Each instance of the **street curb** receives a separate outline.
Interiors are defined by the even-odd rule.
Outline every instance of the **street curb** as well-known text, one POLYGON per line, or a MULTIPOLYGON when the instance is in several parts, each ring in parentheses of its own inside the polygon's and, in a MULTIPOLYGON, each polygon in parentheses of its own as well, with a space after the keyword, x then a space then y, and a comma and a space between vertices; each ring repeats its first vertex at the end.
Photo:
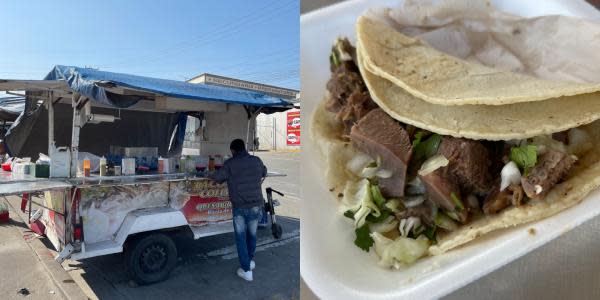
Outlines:
MULTIPOLYGON (((18 226, 17 226, 27 244, 36 255, 54 283, 60 290, 61 294, 67 299, 72 300, 84 300, 89 299, 83 291, 61 265, 54 260, 54 256, 46 246, 42 243, 40 239, 36 238, 33 232, 28 229, 18 226)), ((27 224, 20 215, 12 204, 6 198, 5 201, 11 208, 15 216, 11 216, 11 218, 16 218, 25 224, 27 224)))

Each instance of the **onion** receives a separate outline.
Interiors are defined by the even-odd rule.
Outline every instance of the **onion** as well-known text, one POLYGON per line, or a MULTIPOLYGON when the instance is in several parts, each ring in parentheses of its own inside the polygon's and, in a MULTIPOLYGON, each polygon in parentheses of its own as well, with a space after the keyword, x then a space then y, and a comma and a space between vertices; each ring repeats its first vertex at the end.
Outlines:
POLYGON ((501 178, 500 191, 502 191, 512 184, 517 184, 519 183, 521 178, 521 174, 515 162, 511 161, 510 160, 503 168, 501 172, 501 178))
POLYGON ((406 193, 410 195, 418 195, 425 194, 426 192, 426 188, 418 176, 407 183, 406 193))
POLYGON ((380 168, 375 174, 376 177, 383 178, 390 178, 392 176, 393 172, 389 170, 380 168))
POLYGON ((410 232, 412 230, 417 227, 421 225, 421 220, 417 217, 408 217, 410 218, 402 219, 400 222, 399 229, 401 236, 406 237, 410 232))
POLYGON ((448 165, 449 161, 443 155, 439 154, 433 156, 425 161, 418 172, 419 175, 424 176, 425 176, 441 167, 444 167, 448 165))
POLYGON ((411 207, 415 207, 423 203, 425 199, 425 197, 421 195, 417 195, 419 196, 414 196, 406 197, 403 201, 405 207, 409 208, 411 207))
POLYGON ((531 144, 537 146, 538 154, 544 154, 549 149, 561 152, 566 153, 566 146, 562 142, 555 140, 549 135, 541 135, 533 138, 531 144))
POLYGON ((363 170, 366 167, 373 162, 375 162, 375 160, 368 155, 363 153, 359 153, 353 157, 346 165, 346 168, 356 175, 360 175, 363 170))

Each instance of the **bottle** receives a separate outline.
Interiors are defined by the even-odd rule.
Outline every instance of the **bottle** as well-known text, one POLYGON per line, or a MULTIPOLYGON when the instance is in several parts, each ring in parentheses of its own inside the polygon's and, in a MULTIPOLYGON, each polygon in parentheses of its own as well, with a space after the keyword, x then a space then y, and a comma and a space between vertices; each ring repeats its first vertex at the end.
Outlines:
POLYGON ((165 162, 163 158, 160 156, 159 155, 158 162, 158 173, 160 174, 164 173, 164 162, 165 162))
POLYGON ((211 156, 209 156, 208 168, 209 172, 210 170, 211 172, 215 170, 215 159, 211 156))
POLYGON ((83 165, 84 177, 90 177, 91 169, 91 162, 89 158, 85 157, 83 161, 83 165))
POLYGON ((99 165, 100 168, 99 172, 101 177, 102 176, 106 176, 107 170, 107 162, 105 156, 101 157, 99 165))

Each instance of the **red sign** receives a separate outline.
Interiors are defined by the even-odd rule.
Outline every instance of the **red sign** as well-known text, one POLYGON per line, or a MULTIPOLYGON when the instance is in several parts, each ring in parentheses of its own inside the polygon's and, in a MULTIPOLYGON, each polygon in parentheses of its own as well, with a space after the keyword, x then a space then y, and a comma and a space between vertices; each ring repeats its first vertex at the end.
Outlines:
POLYGON ((205 180, 195 180, 190 182, 186 188, 189 198, 182 209, 183 213, 190 224, 199 225, 211 222, 218 222, 232 219, 232 206, 229 200, 227 188, 226 184, 218 184, 214 182, 205 180))
POLYGON ((300 111, 295 111, 291 112, 287 112, 287 133, 286 137, 287 145, 300 145, 300 133, 301 129, 300 116, 300 111))

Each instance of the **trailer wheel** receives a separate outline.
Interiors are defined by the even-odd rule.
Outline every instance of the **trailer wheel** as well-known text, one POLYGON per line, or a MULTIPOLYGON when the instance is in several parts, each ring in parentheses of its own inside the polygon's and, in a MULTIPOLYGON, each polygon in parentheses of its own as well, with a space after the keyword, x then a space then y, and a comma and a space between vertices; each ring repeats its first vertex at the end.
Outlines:
POLYGON ((127 248, 126 261, 130 275, 135 282, 141 285, 154 283, 165 280, 176 265, 177 259, 177 249, 175 244, 171 238, 164 234, 158 233, 153 233, 132 241, 130 246, 127 248))

